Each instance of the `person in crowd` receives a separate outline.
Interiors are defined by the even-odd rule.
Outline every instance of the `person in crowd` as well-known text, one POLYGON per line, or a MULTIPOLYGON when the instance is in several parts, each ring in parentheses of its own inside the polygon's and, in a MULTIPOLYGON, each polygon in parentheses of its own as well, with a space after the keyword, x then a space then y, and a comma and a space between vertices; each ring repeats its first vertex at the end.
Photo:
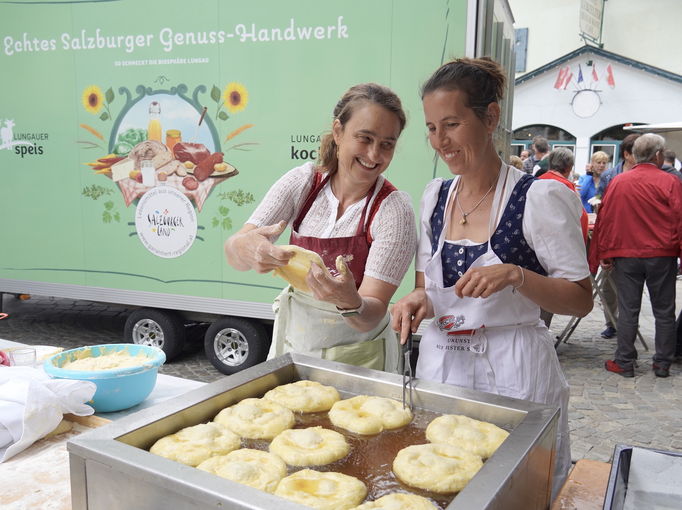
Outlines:
POLYGON ((510 157, 510 164, 513 166, 518 169, 522 169, 523 162, 521 158, 517 156, 513 155, 511 156, 510 157))
MULTIPOLYGON (((616 286, 610 274, 607 274, 601 289, 600 296, 602 300, 602 305, 605 322, 605 329, 601 332, 600 336, 605 339, 609 339, 614 338, 617 334, 616 324, 618 315, 618 299, 616 286)), ((633 133, 626 136, 621 143, 619 154, 620 160, 618 164, 602 173, 599 184, 597 195, 602 198, 605 196, 607 186, 614 177, 630 170, 635 165, 632 149, 634 143, 641 134, 633 133)))
POLYGON ((272 186, 245 225, 224 243, 228 264, 239 270, 254 270, 263 274, 286 264, 294 253, 273 244, 287 226, 291 226, 290 243, 319 253, 329 270, 313 265, 305 278, 311 294, 287 286, 278 297, 273 308, 276 314, 270 358, 292 351, 367 367, 396 371, 399 355, 397 338, 391 329, 388 305, 410 264, 416 248, 415 218, 410 195, 397 191, 383 175, 391 163, 398 139, 406 123, 400 100, 391 90, 378 84, 367 83, 351 87, 334 107, 331 131, 322 138, 318 164, 308 162, 287 172, 272 186), (335 261, 340 254, 347 262, 338 267, 335 261))
POLYGON ((534 167, 549 153, 549 145, 547 139, 541 136, 535 136, 533 139, 533 143, 531 147, 533 151, 529 157, 524 162, 523 167, 523 171, 529 174, 534 174, 534 167))
POLYGON ((676 342, 675 319, 675 289, 677 270, 677 258, 680 254, 682 245, 682 184, 677 178, 660 170, 663 160, 664 139, 659 135, 649 133, 638 137, 633 146, 634 168, 611 181, 596 221, 590 248, 590 265, 595 272, 597 264, 614 269, 618 295, 618 338, 614 358, 605 362, 605 369, 625 377, 635 377, 635 363, 638 356, 635 344, 643 287, 646 282, 655 321, 655 351, 652 368, 656 377, 668 377, 670 365, 674 358, 676 342))
POLYGON ((549 169, 549 152, 533 167, 533 175, 538 178, 545 174, 549 169))
POLYGON ((605 195, 608 185, 615 176, 628 171, 635 165, 634 157, 632 154, 632 149, 635 141, 641 135, 637 133, 631 133, 624 138, 620 146, 619 155, 620 160, 617 165, 605 171, 601 176, 597 193, 602 199, 605 195))
POLYGON ((600 177, 606 168, 609 161, 609 155, 602 151, 597 151, 592 156, 590 162, 590 172, 580 177, 578 185, 581 199, 584 207, 587 213, 596 212, 590 202, 591 199, 597 195, 597 191, 600 183, 600 177))
POLYGON ((584 316, 592 309, 592 295, 584 243, 579 223, 581 204, 576 194, 554 180, 539 180, 500 161, 492 139, 500 118, 500 105, 505 85, 505 71, 490 58, 461 58, 443 65, 424 83, 421 94, 430 144, 455 177, 447 180, 437 178, 427 185, 421 203, 420 239, 417 252, 415 289, 393 306, 393 326, 404 343, 424 319, 434 317, 420 340, 416 377, 561 407, 558 452, 553 488, 556 495, 570 465, 567 407, 569 391, 548 330, 539 319, 541 307, 553 313, 584 316))
MULTIPOLYGON (((548 170, 538 177, 540 179, 550 179, 555 180, 563 184, 573 191, 577 193, 574 183, 570 179, 574 163, 574 159, 573 152, 567 148, 559 147, 550 152, 548 158, 548 170)), ((587 214, 583 207, 581 208, 580 215, 580 223, 584 241, 587 246, 589 224, 587 214)), ((547 327, 550 328, 552 319, 554 314, 541 308, 541 318, 547 327)))
POLYGON ((682 181, 682 172, 676 169, 675 166, 676 155, 674 151, 667 149, 663 151, 663 164, 661 167, 661 169, 673 175, 682 181))
MULTIPOLYGON (((548 159, 549 170, 538 178, 543 179, 552 179, 562 183, 576 193, 576 188, 574 184, 570 179, 574 163, 574 156, 572 150, 562 147, 558 147, 550 152, 548 159)), ((589 225, 587 212, 583 208, 580 215, 580 223, 584 241, 587 244, 588 229, 589 225)))
POLYGON ((529 157, 531 153, 532 152, 527 149, 523 149, 525 150, 522 150, 519 156, 522 161, 524 161, 529 157))

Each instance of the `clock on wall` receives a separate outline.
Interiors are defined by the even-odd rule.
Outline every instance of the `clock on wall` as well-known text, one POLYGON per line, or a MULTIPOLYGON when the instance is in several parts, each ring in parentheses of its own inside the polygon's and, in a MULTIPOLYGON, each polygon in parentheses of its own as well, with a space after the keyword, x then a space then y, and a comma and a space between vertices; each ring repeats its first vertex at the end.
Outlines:
POLYGON ((601 99, 599 94, 597 91, 590 89, 577 90, 571 101, 571 106, 575 115, 581 118, 588 118, 597 113, 601 105, 601 99))

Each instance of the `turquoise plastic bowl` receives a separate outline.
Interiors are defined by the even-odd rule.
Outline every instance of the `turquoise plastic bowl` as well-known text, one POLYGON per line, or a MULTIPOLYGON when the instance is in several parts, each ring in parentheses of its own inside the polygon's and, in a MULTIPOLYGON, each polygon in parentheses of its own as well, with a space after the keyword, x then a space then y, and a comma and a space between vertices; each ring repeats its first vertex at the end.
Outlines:
POLYGON ((62 352, 52 356, 44 362, 44 371, 53 378, 73 379, 91 381, 95 383, 97 388, 92 400, 88 404, 92 406, 96 412, 111 412, 127 409, 143 401, 152 391, 156 383, 158 369, 165 361, 166 357, 164 352, 156 347, 133 344, 104 344, 106 345, 87 346, 62 352), (63 365, 68 362, 87 357, 96 357, 117 352, 123 350, 127 351, 132 356, 136 356, 143 352, 147 359, 141 358, 141 365, 107 370, 99 370, 87 371, 62 369, 63 365))

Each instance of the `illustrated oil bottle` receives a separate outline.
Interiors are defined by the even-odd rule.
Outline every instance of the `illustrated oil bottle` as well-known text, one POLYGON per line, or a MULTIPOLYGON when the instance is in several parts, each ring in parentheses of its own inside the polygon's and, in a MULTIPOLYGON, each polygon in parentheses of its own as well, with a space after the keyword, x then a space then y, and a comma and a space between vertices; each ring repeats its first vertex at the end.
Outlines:
POLYGON ((161 124, 160 115, 161 111, 159 102, 153 101, 150 105, 149 110, 148 137, 147 135, 148 140, 153 140, 161 142, 162 136, 162 128, 161 124))

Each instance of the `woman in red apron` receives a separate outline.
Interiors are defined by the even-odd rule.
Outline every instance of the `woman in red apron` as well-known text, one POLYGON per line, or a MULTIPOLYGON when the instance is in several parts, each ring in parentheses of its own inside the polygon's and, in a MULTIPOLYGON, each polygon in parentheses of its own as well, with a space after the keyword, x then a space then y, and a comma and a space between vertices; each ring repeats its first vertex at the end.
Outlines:
POLYGON ((459 59, 442 66, 426 83, 421 93, 430 143, 455 177, 451 180, 436 179, 427 186, 422 200, 421 235, 417 253, 415 290, 394 305, 393 325, 404 343, 409 331, 415 332, 423 318, 434 318, 420 340, 416 377, 561 407, 557 444, 557 458, 553 488, 556 495, 570 467, 567 409, 569 392, 548 330, 540 319, 540 308, 559 314, 585 316, 592 308, 591 288, 579 220, 581 205, 578 196, 556 181, 541 181, 500 161, 492 139, 498 124, 505 79, 502 67, 489 59, 459 59))
POLYGON ((311 294, 287 286, 278 297, 273 307, 276 316, 269 358, 291 351, 368 367, 396 371, 398 359, 398 343, 389 323, 388 304, 409 266, 416 246, 415 222, 409 195, 396 190, 382 175, 390 164, 398 138, 405 124, 405 116, 398 97, 387 88, 376 84, 363 84, 350 88, 335 107, 332 131, 322 139, 318 165, 307 163, 288 172, 275 183, 246 224, 225 243, 227 261, 238 270, 254 270, 263 273, 288 263, 292 253, 273 244, 287 226, 291 226, 290 243, 317 252, 322 258, 330 273, 314 265, 306 278, 311 294), (342 254, 350 271, 336 273, 335 259, 342 254))

